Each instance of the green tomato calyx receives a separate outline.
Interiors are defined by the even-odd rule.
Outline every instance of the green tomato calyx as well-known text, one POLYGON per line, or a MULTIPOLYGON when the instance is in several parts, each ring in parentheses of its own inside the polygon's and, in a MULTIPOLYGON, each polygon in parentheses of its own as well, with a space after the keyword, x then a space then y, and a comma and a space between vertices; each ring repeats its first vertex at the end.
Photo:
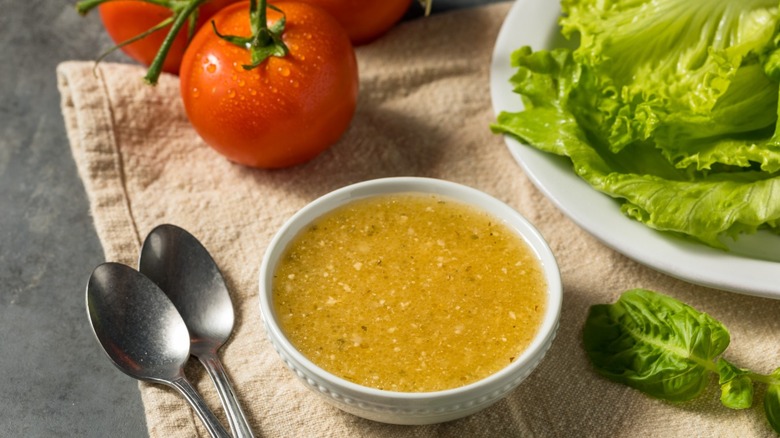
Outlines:
POLYGON ((284 57, 289 53, 289 49, 283 41, 282 36, 286 22, 286 14, 276 6, 267 4, 265 0, 250 0, 250 16, 252 35, 248 37, 221 34, 217 29, 215 22, 211 22, 213 30, 218 37, 234 45, 245 48, 251 52, 251 64, 241 65, 246 70, 251 70, 262 64, 270 56, 284 57), (281 18, 269 26, 267 22, 267 7, 281 13, 281 18))

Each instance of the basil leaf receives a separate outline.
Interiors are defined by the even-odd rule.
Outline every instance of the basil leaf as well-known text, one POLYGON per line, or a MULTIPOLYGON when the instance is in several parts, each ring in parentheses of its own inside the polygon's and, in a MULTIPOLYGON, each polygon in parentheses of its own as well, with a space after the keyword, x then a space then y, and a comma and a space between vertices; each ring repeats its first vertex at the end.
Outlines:
POLYGON ((753 381, 747 376, 742 376, 721 385, 721 395, 720 399, 723 405, 732 409, 744 409, 752 407, 753 397, 753 381))
POLYGON ((780 368, 778 368, 769 375, 769 383, 766 388, 766 394, 764 397, 764 411, 766 414, 766 419, 769 420, 769 424, 776 433, 780 434, 780 368))
POLYGON ((734 409, 744 409, 752 406, 753 398, 753 383, 751 379, 748 375, 748 371, 737 367, 724 359, 721 358, 717 364, 719 379, 719 383, 721 386, 721 395, 720 400, 724 406, 734 409))
MULTIPOLYGON (((780 384, 769 384, 767 388, 764 400, 764 408, 768 422, 776 433, 780 434, 780 384)), ((780 377, 780 369, 773 371, 773 376, 780 377)))
POLYGON ((611 305, 596 305, 591 307, 584 329, 584 346, 588 356, 597 372, 610 379, 630 386, 657 398, 673 401, 689 400, 697 396, 708 383, 708 372, 718 372, 714 360, 726 349, 730 341, 728 330, 718 321, 671 297, 643 289, 635 289, 623 293, 619 300, 611 305))

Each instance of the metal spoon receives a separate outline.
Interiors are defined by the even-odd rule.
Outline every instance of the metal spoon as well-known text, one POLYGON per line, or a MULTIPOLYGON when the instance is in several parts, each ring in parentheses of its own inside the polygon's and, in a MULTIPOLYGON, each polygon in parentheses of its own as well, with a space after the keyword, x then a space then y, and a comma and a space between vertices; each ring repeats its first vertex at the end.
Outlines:
POLYGON ((158 285, 172 301, 185 321, 190 334, 191 342, 190 353, 203 364, 217 389, 234 435, 238 438, 254 437, 217 354, 217 350, 226 342, 232 331, 234 323, 234 312, 232 302, 224 280, 214 260, 200 242, 187 231, 175 225, 163 224, 153 229, 143 243, 139 263, 139 270, 158 285))
POLYGON ((104 263, 95 268, 89 280, 86 291, 87 310, 95 335, 112 362, 123 372, 137 379, 165 384, 177 389, 192 406, 212 436, 221 438, 230 436, 183 374, 183 367, 189 357, 190 342, 186 325, 171 302, 153 282, 134 269, 118 263, 104 263))

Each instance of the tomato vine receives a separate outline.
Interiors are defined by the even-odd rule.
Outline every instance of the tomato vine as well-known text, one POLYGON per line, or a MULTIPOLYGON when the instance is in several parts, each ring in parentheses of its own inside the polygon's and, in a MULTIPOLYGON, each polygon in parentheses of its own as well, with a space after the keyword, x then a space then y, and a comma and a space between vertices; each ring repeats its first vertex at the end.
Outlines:
MULTIPOLYGON (((166 18, 150 28, 128 39, 118 42, 116 46, 103 53, 97 60, 98 63, 109 54, 116 50, 143 39, 152 34, 161 31, 167 27, 172 26, 150 64, 145 79, 149 84, 155 85, 163 69, 163 64, 179 32, 187 22, 187 40, 191 39, 196 29, 199 7, 210 0, 136 0, 138 2, 169 9, 172 15, 166 18)), ((81 15, 86 15, 92 10, 106 3, 115 3, 115 0, 82 0, 76 3, 76 10, 81 15)))

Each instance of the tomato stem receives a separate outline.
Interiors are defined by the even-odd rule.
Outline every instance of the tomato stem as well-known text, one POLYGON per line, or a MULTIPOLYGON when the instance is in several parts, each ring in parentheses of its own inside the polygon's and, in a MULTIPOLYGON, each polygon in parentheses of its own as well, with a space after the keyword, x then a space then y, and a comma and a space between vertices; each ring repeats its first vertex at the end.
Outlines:
POLYGON ((208 0, 190 0, 182 9, 174 11, 174 20, 170 30, 160 47, 158 52, 150 65, 144 78, 145 82, 151 85, 155 85, 161 73, 165 59, 178 33, 186 21, 189 21, 191 26, 194 15, 200 6, 208 0))
POLYGON ((259 5, 260 7, 258 10, 258 4, 257 0, 250 0, 250 14, 251 26, 253 35, 257 35, 262 28, 267 28, 267 17, 266 2, 265 0, 261 0, 259 5))
POLYGON ((146 37, 151 34, 159 31, 163 29, 174 21, 174 17, 169 17, 151 28, 145 31, 114 46, 100 55, 95 62, 96 67, 105 57, 117 50, 125 46, 133 43, 146 37))
MULTIPOLYGON (((189 40, 194 33, 199 7, 208 0, 138 0, 138 1, 164 7, 172 11, 172 17, 166 19, 144 32, 118 44, 101 55, 96 61, 96 65, 109 54, 118 49, 141 39, 152 33, 159 31, 172 23, 172 27, 163 42, 158 52, 150 65, 144 78, 147 83, 155 85, 161 73, 165 59, 178 33, 186 21, 188 25, 187 36, 189 40)), ((82 0, 76 3, 76 9, 79 14, 84 15, 101 4, 119 0, 82 0)))
POLYGON ((250 0, 250 26, 252 34, 250 37, 244 37, 232 35, 221 35, 212 20, 212 26, 216 35, 229 43, 248 49, 251 55, 251 64, 241 65, 246 70, 250 70, 260 65, 270 56, 284 57, 289 53, 289 49, 283 41, 282 36, 286 22, 286 16, 282 10, 273 5, 267 4, 267 0, 250 0), (267 8, 270 8, 282 14, 281 18, 275 22, 269 27, 267 21, 267 8))

